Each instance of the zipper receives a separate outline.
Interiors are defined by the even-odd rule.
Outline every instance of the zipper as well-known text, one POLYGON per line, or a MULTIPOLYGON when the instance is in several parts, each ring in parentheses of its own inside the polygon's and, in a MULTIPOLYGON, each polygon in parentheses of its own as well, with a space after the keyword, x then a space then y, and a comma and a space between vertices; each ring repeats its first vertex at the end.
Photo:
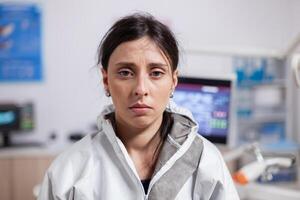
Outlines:
POLYGON ((144 196, 144 200, 148 200, 148 194, 147 194, 145 195, 144 196))

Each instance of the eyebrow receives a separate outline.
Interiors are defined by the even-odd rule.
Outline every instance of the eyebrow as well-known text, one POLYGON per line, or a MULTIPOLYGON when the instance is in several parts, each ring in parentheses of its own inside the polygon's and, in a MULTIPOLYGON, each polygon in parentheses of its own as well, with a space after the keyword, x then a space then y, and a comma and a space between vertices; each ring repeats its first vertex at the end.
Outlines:
MULTIPOLYGON (((160 67, 167 68, 168 66, 167 64, 158 62, 157 63, 155 62, 151 63, 150 64, 149 62, 148 67, 154 68, 152 67, 160 67)), ((118 66, 126 67, 130 67, 135 66, 136 68, 136 64, 132 62, 120 62, 115 64, 118 66)))

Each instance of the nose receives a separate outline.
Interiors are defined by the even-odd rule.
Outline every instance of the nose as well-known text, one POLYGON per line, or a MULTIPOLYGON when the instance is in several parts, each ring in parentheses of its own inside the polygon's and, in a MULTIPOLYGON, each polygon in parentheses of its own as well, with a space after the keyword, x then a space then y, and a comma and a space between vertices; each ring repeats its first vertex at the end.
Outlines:
POLYGON ((134 91, 134 95, 137 96, 141 97, 144 96, 148 96, 149 93, 148 88, 147 79, 144 77, 143 76, 139 76, 136 81, 134 91))

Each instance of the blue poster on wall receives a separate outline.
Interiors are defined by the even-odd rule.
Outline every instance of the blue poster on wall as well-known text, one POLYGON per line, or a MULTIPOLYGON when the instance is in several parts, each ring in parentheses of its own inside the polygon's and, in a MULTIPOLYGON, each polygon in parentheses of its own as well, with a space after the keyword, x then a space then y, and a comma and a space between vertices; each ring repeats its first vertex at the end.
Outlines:
POLYGON ((18 82, 41 81, 43 76, 42 69, 42 58, 41 35, 41 12, 39 6, 32 4, 14 4, 0 3, 0 82, 18 82))

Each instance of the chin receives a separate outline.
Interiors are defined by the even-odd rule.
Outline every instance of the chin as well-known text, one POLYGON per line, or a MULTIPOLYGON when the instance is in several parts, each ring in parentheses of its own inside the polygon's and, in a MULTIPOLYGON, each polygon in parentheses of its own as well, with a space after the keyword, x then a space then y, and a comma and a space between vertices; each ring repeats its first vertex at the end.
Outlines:
POLYGON ((154 123, 155 120, 153 119, 149 119, 148 117, 144 117, 145 116, 141 117, 136 117, 132 118, 130 122, 131 126, 135 127, 139 129, 143 129, 147 127, 153 123, 154 123))

